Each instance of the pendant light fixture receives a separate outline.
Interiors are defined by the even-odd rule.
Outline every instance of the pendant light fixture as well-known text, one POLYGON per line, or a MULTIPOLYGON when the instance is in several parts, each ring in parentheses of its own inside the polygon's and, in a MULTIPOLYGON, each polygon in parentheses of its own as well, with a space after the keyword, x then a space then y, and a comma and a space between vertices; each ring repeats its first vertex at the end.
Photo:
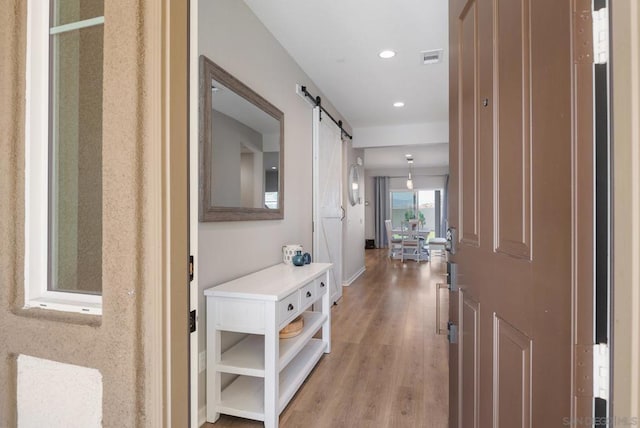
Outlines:
POLYGON ((413 158, 411 157, 407 157, 407 161, 409 166, 409 171, 408 178, 406 183, 407 189, 411 190, 413 189, 412 170, 413 158))

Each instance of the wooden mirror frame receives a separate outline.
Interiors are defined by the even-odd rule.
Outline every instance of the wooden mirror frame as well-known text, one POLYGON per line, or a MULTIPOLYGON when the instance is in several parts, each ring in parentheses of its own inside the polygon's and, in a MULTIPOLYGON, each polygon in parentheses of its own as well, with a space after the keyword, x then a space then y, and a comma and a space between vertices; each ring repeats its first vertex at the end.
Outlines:
POLYGON ((205 56, 201 54, 199 64, 199 162, 199 221, 205 222, 266 220, 284 219, 284 113, 264 98, 205 56), (216 80, 275 119, 280 122, 280 145, 278 173, 278 209, 260 208, 228 207, 214 207, 211 202, 212 170, 212 97, 211 84, 212 80, 216 80))

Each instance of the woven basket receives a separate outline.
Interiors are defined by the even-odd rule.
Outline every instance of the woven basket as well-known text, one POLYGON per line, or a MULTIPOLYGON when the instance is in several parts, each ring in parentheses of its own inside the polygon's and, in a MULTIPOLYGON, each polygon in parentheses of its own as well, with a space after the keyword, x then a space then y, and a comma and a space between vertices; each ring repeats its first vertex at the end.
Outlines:
POLYGON ((279 332, 279 336, 281 339, 285 339, 294 337, 300 334, 303 329, 304 325, 304 319, 301 315, 296 318, 279 332))

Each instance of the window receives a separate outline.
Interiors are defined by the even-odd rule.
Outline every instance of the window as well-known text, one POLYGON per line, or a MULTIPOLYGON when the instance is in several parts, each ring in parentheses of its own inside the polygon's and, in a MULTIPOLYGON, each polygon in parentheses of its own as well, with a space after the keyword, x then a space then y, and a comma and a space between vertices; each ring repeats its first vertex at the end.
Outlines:
POLYGON ((400 228, 402 222, 406 221, 409 218, 413 218, 415 211, 415 191, 391 191, 391 217, 393 228, 400 228))
POLYGON ((402 191, 391 191, 390 194, 392 223, 394 228, 400 228, 402 222, 412 219, 417 219, 421 221, 422 225, 421 227, 430 231, 429 237, 441 236, 442 203, 441 202, 442 190, 404 190, 402 191))
POLYGON ((102 108, 104 0, 52 0, 47 8, 42 0, 28 0, 27 56, 27 79, 25 176, 25 305, 59 310, 101 313, 102 273, 102 108))
POLYGON ((273 209, 277 209, 278 207, 278 192, 265 192, 265 206, 268 208, 273 209))

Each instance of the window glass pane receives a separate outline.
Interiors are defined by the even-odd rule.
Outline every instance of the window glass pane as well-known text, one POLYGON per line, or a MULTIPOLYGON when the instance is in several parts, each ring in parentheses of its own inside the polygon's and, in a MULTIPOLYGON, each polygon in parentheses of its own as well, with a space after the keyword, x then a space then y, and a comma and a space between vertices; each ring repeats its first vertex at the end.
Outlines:
POLYGON ((278 205, 278 192, 265 192, 265 206, 268 208, 273 209, 277 209, 278 205))
POLYGON ((404 221, 408 218, 412 218, 414 214, 414 191, 395 191, 391 193, 391 217, 393 228, 399 228, 404 221))
POLYGON ((435 191, 431 190, 420 190, 418 193, 418 209, 419 213, 418 216, 421 221, 423 221, 423 228, 430 231, 429 237, 434 237, 435 233, 436 223, 435 219, 436 215, 435 206, 435 191))
POLYGON ((102 286, 102 86, 103 78, 103 24, 50 36, 51 51, 50 74, 50 131, 49 154, 50 158, 49 221, 49 290, 100 294, 102 286))
POLYGON ((99 17, 104 15, 104 0, 52 0, 51 13, 51 26, 53 27, 80 21, 92 18, 99 17))

